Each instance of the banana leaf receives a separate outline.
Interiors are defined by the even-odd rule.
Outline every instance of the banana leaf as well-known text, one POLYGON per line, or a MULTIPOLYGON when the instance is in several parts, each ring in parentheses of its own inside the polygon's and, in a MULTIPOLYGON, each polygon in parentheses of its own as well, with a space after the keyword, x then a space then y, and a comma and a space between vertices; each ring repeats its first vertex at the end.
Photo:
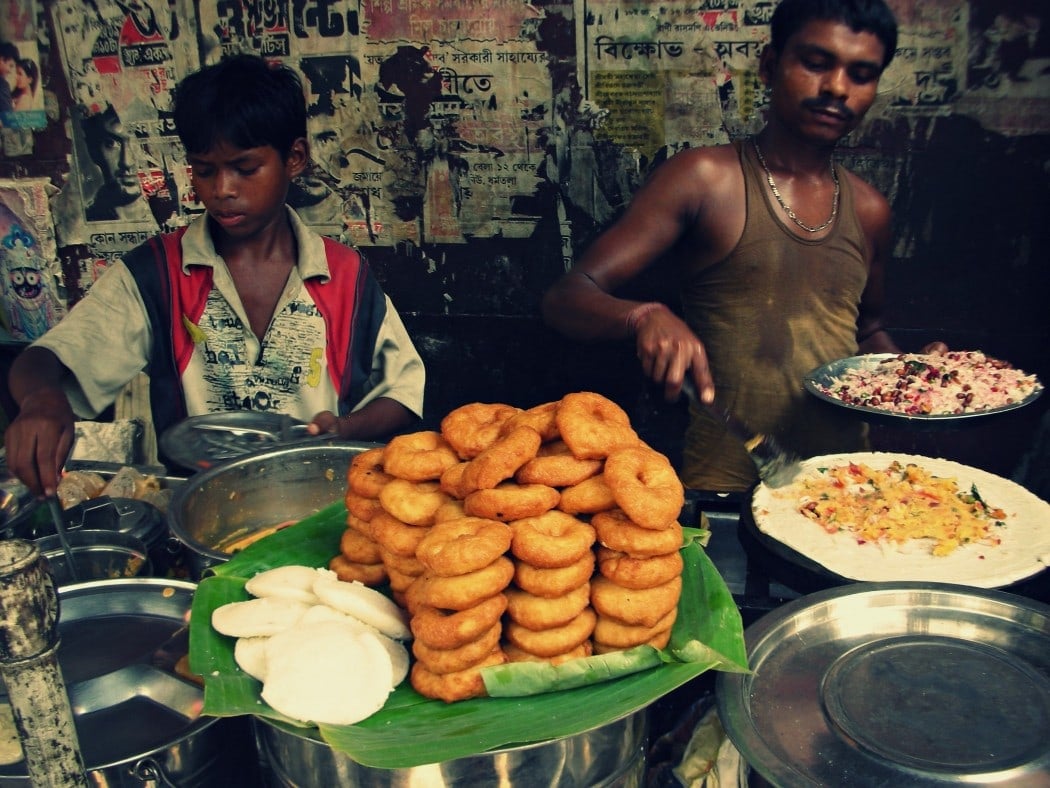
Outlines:
POLYGON ((575 660, 557 668, 528 662, 485 669, 484 677, 491 696, 448 704, 420 696, 406 680, 390 694, 383 709, 354 726, 310 726, 280 715, 260 699, 261 684, 238 669, 233 656, 234 639, 216 633, 210 626, 211 612, 223 604, 250 598, 243 586, 256 572, 289 564, 324 566, 337 551, 347 512, 341 501, 248 547, 199 583, 192 606, 190 628, 190 666, 205 682, 204 714, 215 716, 256 715, 320 741, 367 767, 395 769, 438 763, 495 749, 575 735, 604 725, 640 710, 708 670, 748 671, 741 618, 726 585, 701 546, 707 532, 685 528, 683 589, 677 618, 668 647, 659 651, 647 645, 616 654, 575 660))

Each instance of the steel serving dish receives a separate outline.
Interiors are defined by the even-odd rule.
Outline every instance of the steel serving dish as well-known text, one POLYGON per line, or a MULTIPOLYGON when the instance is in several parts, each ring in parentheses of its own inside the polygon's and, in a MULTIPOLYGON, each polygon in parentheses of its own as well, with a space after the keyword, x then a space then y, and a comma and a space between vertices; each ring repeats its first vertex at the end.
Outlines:
POLYGON ((247 411, 231 411, 188 417, 163 432, 159 440, 159 452, 168 461, 190 471, 205 470, 237 457, 273 449, 279 446, 315 437, 306 432, 306 424, 287 415, 247 411))
POLYGON ((716 684, 719 713, 726 732, 750 767, 769 783, 780 788, 819 785, 943 787, 949 785, 1050 786, 1050 606, 1001 592, 952 585, 903 582, 865 583, 818 592, 787 603, 759 619, 745 631, 752 674, 719 673, 716 684))
POLYGON ((1025 407, 1039 398, 1044 390, 1041 385, 1023 399, 1008 405, 958 414, 906 414, 870 406, 860 406, 847 403, 827 393, 824 388, 834 385, 836 379, 853 370, 871 370, 884 360, 894 358, 899 354, 893 353, 874 353, 833 360, 811 371, 803 379, 803 386, 810 394, 827 403, 851 411, 866 421, 883 424, 894 424, 907 423, 913 426, 958 426, 962 423, 1010 412, 1025 407))
POLYGON ((171 533, 187 547, 187 563, 191 577, 199 580, 208 568, 228 560, 231 554, 221 546, 256 534, 263 535, 279 525, 298 521, 345 497, 349 464, 354 456, 379 444, 360 442, 336 442, 282 447, 236 458, 190 477, 176 491, 167 514, 171 533))
MULTIPOLYGON (((258 769, 250 729, 245 720, 202 717, 203 689, 181 668, 188 648, 187 626, 195 584, 156 578, 139 578, 87 582, 59 588, 59 664, 71 703, 79 744, 90 784, 110 786, 192 785, 218 788, 251 784, 258 769)), ((23 760, 0 766, 0 786, 27 786, 31 784, 23 760)))
POLYGON ((582 733, 554 740, 492 751, 439 763, 399 769, 380 769, 361 765, 304 731, 260 717, 254 718, 256 739, 266 786, 285 788, 308 785, 364 788, 406 788, 411 785, 432 788, 487 788, 498 785, 510 788, 583 788, 640 788, 644 785, 645 755, 648 739, 647 713, 644 708, 620 719, 582 733))
POLYGON ((62 586, 77 582, 113 579, 151 575, 152 565, 146 544, 134 535, 117 531, 91 530, 69 532, 66 537, 75 567, 75 572, 71 571, 69 559, 57 534, 36 540, 36 544, 47 561, 56 585, 62 586))

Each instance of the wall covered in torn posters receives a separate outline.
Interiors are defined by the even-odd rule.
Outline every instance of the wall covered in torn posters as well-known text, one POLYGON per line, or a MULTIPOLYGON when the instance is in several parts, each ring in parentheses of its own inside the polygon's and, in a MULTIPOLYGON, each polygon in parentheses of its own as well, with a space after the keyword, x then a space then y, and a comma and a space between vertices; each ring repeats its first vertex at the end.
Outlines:
MULTIPOLYGON (((416 334, 435 381, 428 407, 435 416, 469 399, 502 399, 525 405, 574 387, 603 388, 625 400, 645 386, 614 348, 570 348, 541 328, 536 309, 540 293, 625 204, 651 167, 681 148, 725 141, 760 128, 766 97, 755 69, 776 0, 571 0, 93 0, 13 0, 3 5, 0 34, 37 63, 40 80, 26 109, 3 113, 1 177, 49 177, 57 259, 42 262, 57 319, 111 261, 152 233, 184 224, 199 212, 167 112, 171 88, 185 73, 232 51, 254 51, 297 68, 308 90, 309 132, 315 166, 289 197, 305 218, 322 232, 362 247, 416 334)), ((900 24, 899 50, 880 87, 880 99, 861 128, 846 141, 839 157, 884 190, 896 210, 895 262, 889 273, 890 319, 903 341, 948 335, 958 346, 982 346, 1046 374, 1050 365, 1040 338, 1048 335, 1046 274, 1050 95, 1050 10, 1039 0, 890 0, 900 24)), ((665 285, 657 274, 639 288, 660 291, 665 285)))

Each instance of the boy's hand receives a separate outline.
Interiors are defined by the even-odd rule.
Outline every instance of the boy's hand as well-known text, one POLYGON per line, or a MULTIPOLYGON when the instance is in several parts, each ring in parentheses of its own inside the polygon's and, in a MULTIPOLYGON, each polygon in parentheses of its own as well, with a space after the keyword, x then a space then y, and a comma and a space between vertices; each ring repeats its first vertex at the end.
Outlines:
POLYGON ((56 492, 62 468, 72 447, 75 436, 75 418, 68 401, 61 389, 45 388, 36 391, 24 398, 18 415, 4 434, 8 469, 21 480, 35 496, 50 496, 56 492))
POLYGON ((307 432, 312 435, 319 435, 327 433, 331 433, 341 436, 340 429, 340 418, 330 411, 322 411, 314 416, 311 422, 307 426, 307 432))

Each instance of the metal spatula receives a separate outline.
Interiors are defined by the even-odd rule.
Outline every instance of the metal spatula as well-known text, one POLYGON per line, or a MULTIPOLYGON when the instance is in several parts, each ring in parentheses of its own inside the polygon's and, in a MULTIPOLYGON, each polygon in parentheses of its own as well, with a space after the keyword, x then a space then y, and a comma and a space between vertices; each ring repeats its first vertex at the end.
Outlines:
POLYGON ((755 465, 760 479, 769 487, 781 487, 787 485, 796 477, 800 469, 800 457, 780 446, 772 436, 755 432, 726 409, 710 404, 703 403, 700 399, 694 383, 688 376, 683 382, 682 391, 691 403, 707 411, 717 420, 725 424, 728 431, 743 442, 751 459, 755 465))

